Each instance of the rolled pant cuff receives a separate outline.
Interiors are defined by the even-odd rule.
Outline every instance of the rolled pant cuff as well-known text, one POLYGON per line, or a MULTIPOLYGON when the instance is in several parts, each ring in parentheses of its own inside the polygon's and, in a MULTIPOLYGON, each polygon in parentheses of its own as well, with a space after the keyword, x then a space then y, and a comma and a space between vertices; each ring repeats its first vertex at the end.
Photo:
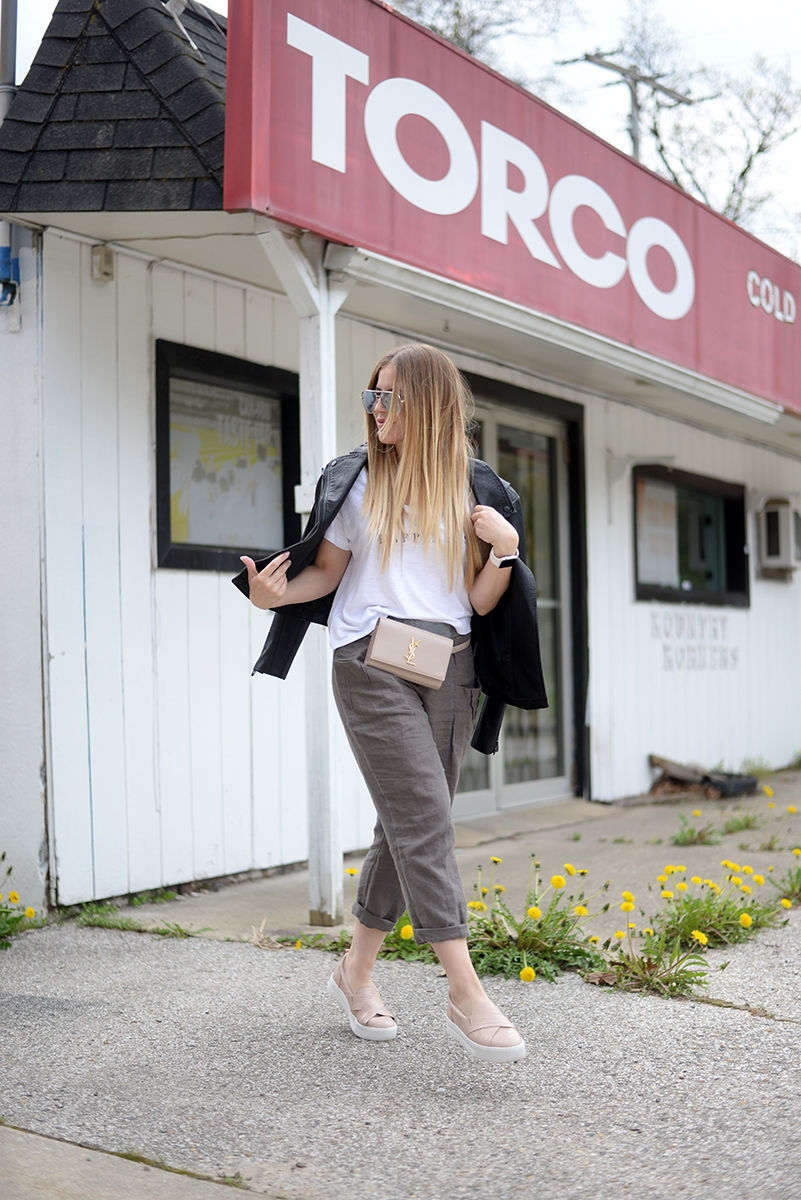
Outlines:
POLYGON ((436 943, 449 940, 466 939, 469 930, 467 923, 446 927, 414 930, 414 940, 417 945, 436 943))
POLYGON ((376 929, 386 933, 394 929, 396 922, 377 917, 368 911, 357 901, 352 906, 351 912, 359 920, 361 924, 369 928, 376 929))

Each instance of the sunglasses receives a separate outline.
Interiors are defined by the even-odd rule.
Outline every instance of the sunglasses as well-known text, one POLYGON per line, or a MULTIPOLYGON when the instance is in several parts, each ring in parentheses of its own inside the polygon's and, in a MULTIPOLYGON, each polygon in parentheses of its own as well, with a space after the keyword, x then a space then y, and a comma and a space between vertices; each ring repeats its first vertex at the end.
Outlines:
MULTIPOLYGON (((393 392, 390 390, 369 389, 362 391, 361 396, 364 407, 367 413, 372 415, 377 404, 380 400, 386 411, 390 411, 392 404, 393 392)), ((403 404, 403 399, 401 395, 397 393, 396 398, 399 404, 403 404)))

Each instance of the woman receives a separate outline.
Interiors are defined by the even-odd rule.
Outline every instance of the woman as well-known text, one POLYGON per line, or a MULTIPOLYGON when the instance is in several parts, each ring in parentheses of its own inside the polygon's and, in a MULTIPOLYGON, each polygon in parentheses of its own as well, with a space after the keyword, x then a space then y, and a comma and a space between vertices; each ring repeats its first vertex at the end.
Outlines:
POLYGON ((525 1045, 516 1029, 487 997, 473 967, 467 945, 467 907, 455 855, 451 808, 462 759, 469 743, 478 696, 469 641, 472 615, 491 612, 510 584, 509 564, 518 554, 518 532, 495 507, 471 504, 465 424, 469 392, 459 372, 443 353, 425 345, 407 345, 384 356, 374 370, 366 393, 367 459, 322 538, 313 562, 289 579, 290 552, 279 553, 260 570, 245 556, 251 603, 262 609, 305 604, 335 592, 328 621, 336 702, 351 746, 377 809, 376 835, 363 865, 354 913, 358 919, 351 946, 329 981, 329 991, 345 1011, 354 1034, 370 1040, 391 1040, 398 1030, 371 979, 380 944, 406 908, 418 943, 430 943, 450 982, 446 1028, 474 1058, 505 1062, 524 1057, 525 1045), (370 636, 381 616, 452 638, 454 648, 442 687, 438 691, 364 664, 370 636))

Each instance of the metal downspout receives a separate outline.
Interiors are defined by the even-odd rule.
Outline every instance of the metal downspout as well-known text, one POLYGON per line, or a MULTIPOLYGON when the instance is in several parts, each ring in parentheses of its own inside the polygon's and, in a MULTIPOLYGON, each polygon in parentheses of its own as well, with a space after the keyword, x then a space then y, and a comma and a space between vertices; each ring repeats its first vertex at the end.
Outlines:
MULTIPOLYGON (((4 120, 16 93, 17 0, 2 0, 2 8, 0 12, 0 126, 4 120)), ((11 224, 5 221, 0 221, 0 306, 12 306, 18 286, 12 281, 11 260, 11 224)))

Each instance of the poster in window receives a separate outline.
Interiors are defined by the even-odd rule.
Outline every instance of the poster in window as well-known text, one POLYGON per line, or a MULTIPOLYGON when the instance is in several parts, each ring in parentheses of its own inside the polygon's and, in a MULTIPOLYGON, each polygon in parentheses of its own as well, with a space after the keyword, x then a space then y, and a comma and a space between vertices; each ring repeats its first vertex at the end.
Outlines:
POLYGON ((640 477, 636 482, 637 570, 639 583, 679 588, 679 565, 677 519, 677 495, 675 485, 664 482, 640 477))
POLYGON ((198 382, 172 376, 170 382, 170 501, 171 541, 176 544, 228 547, 281 547, 284 539, 283 519, 280 400, 234 387, 198 382))

